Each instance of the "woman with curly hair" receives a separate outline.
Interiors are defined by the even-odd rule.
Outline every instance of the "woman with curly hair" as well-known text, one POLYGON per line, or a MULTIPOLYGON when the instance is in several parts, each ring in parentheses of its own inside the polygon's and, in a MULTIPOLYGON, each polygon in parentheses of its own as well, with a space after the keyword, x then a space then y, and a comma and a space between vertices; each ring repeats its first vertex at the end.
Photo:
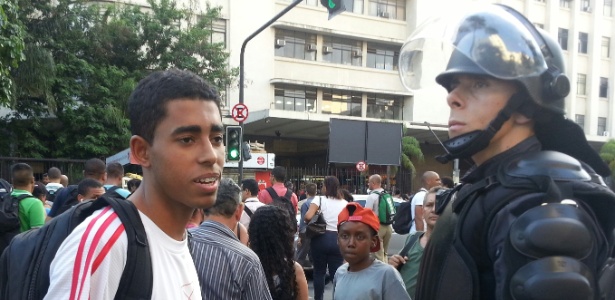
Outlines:
POLYGON ((306 278, 301 265, 294 261, 294 234, 295 222, 286 210, 274 205, 265 205, 256 210, 251 218, 250 225, 248 229, 249 241, 249 246, 258 256, 261 262, 273 300, 308 300, 308 286, 306 278))
POLYGON ((326 269, 328 268, 330 278, 334 278, 336 271, 343 263, 343 258, 337 243, 337 229, 338 215, 346 206, 348 201, 344 199, 341 192, 339 180, 336 177, 330 176, 325 177, 322 192, 325 196, 316 198, 311 202, 309 210, 305 215, 305 221, 308 222, 312 219, 318 210, 320 210, 326 222, 326 231, 323 235, 316 236, 311 239, 311 248, 310 255, 313 260, 314 266, 313 276, 314 290, 314 296, 315 300, 322 300, 324 295, 326 269))

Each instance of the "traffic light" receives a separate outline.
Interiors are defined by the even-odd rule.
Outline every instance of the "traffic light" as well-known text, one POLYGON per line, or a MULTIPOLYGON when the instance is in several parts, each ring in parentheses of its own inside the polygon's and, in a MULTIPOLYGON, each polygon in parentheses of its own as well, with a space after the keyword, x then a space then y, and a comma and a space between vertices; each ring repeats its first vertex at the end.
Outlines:
POLYGON ((241 157, 242 147, 240 141, 242 134, 242 130, 241 126, 226 126, 226 139, 227 161, 240 161, 241 157))
POLYGON ((345 11, 346 11, 346 5, 344 4, 345 0, 320 0, 321 4, 325 7, 326 7, 329 13, 329 20, 336 16, 337 15, 345 11))

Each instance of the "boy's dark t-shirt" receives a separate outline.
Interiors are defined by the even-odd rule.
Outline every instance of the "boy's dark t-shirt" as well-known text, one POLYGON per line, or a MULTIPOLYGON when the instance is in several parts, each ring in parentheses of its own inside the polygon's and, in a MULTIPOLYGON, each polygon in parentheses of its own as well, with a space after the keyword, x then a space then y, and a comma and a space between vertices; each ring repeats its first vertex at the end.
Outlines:
POLYGON ((334 290, 333 292, 335 300, 349 299, 360 300, 374 300, 378 299, 387 300, 411 300, 410 296, 407 294, 404 283, 399 273, 395 268, 376 259, 369 267, 357 272, 352 272, 348 271, 348 262, 339 267, 335 275, 334 282, 334 290))

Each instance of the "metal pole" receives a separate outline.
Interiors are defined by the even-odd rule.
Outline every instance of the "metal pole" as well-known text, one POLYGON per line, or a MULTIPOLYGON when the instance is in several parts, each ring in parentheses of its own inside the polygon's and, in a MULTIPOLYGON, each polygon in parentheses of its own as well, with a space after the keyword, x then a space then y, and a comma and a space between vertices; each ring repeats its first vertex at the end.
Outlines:
MULTIPOLYGON (((240 60, 239 95, 239 103, 242 104, 244 103, 244 59, 245 49, 248 42, 263 31, 293 8, 304 0, 296 0, 283 10, 281 11, 266 23, 245 39, 242 45, 240 55, 240 60)), ((238 166, 239 168, 239 184, 243 179, 243 155, 239 162, 238 166)), ((241 127, 242 134, 240 137, 240 144, 243 148, 243 143, 244 121, 238 123, 241 127)))

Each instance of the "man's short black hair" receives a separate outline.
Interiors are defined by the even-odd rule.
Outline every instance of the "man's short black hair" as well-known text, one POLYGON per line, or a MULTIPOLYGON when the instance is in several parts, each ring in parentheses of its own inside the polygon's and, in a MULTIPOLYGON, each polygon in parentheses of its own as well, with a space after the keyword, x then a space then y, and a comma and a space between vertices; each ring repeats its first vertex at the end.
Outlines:
POLYGON ((120 163, 116 162, 112 162, 106 166, 107 177, 112 178, 119 178, 123 177, 124 173, 124 169, 122 165, 120 163))
POLYGON ((127 187, 130 191, 133 186, 135 189, 139 187, 141 183, 141 180, 139 179, 133 178, 127 182, 127 187))
POLYGON ((77 190, 79 194, 83 196, 87 195, 89 189, 95 188, 99 188, 103 187, 103 184, 96 180, 91 178, 86 178, 79 182, 77 190))
POLYGON ((51 167, 48 171, 48 178, 51 179, 58 180, 60 179, 62 174, 60 169, 56 167, 51 167))
POLYGON ((101 160, 97 158, 93 158, 86 161, 84 167, 84 176, 92 177, 99 176, 105 173, 106 171, 106 163, 101 160))
POLYGON ((11 169, 12 177, 12 181, 13 185, 21 187, 26 186, 33 180, 33 170, 31 166, 25 163, 17 163, 12 165, 11 169))
POLYGON ((275 166, 271 173, 272 175, 276 181, 277 182, 284 183, 286 176, 286 170, 284 167, 280 166, 275 166))
POLYGON ((259 191, 259 187, 258 184, 255 179, 244 179, 241 183, 243 191, 244 190, 248 190, 252 196, 257 196, 259 191))
POLYGON ((47 190, 45 184, 41 182, 37 181, 34 186, 32 194, 34 197, 39 198, 43 195, 45 195, 47 194, 47 190))
POLYGON ((188 99, 204 101, 213 101, 220 110, 220 98, 215 88, 200 77, 192 72, 178 69, 168 69, 170 70, 154 72, 139 82, 137 86, 130 96, 128 104, 128 109, 132 135, 137 135, 143 137, 150 145, 153 141, 156 126, 162 121, 166 115, 166 103, 170 101, 181 99, 188 99))

